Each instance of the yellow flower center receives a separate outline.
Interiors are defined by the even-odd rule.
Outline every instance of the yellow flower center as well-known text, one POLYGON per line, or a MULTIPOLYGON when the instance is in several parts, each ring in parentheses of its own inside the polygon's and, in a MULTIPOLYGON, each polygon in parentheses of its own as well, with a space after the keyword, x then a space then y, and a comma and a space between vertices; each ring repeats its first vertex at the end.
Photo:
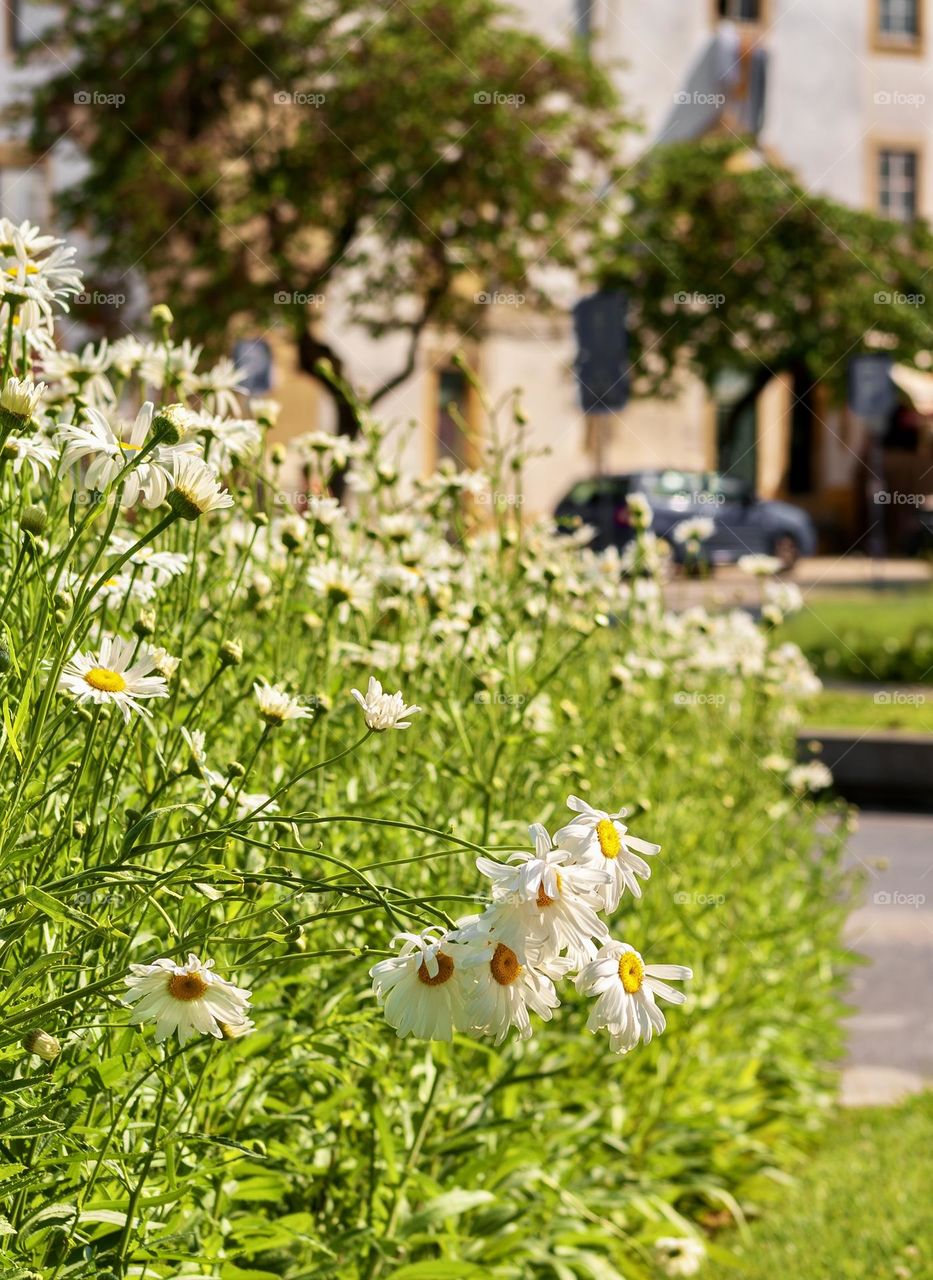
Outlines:
POLYGON ((121 440, 118 443, 121 450, 125 452, 139 451, 141 445, 125 442, 121 440))
POLYGON ((638 955, 631 950, 623 954, 619 961, 618 968, 619 977, 625 991, 629 994, 635 994, 642 988, 644 977, 644 964, 638 955))
POLYGON ((197 973, 190 973, 182 972, 173 975, 168 984, 168 992, 174 999, 184 1002, 192 1002, 202 998, 208 988, 208 983, 197 973))
POLYGON ((85 675, 85 682, 95 689, 111 693, 119 693, 126 689, 126 681, 120 673, 102 668, 94 668, 85 675))
POLYGON ((452 977, 454 970, 454 963, 452 958, 445 953, 438 951, 435 956, 438 966, 437 975, 431 976, 423 959, 418 971, 418 979, 424 984, 430 986, 436 986, 444 984, 452 977))
MULTIPOLYGON (((26 275, 33 275, 38 273, 39 269, 36 265, 31 262, 27 262, 24 269, 26 275)), ((6 272, 9 276, 14 277, 19 273, 19 266, 10 266, 6 268, 6 272)))
POLYGON ((622 841, 614 823, 609 819, 601 819, 596 826, 596 833, 600 849, 604 857, 611 860, 617 859, 622 849, 622 841))
POLYGON ((516 954, 504 944, 498 943, 490 963, 490 971, 495 981, 500 985, 507 986, 513 984, 518 978, 523 970, 516 954))
MULTIPOLYGON (((536 903, 539 908, 543 909, 551 905, 555 899, 549 896, 545 891, 543 877, 539 887, 536 898, 536 903)), ((556 872, 556 889, 559 897, 562 893, 562 880, 560 874, 556 872)))

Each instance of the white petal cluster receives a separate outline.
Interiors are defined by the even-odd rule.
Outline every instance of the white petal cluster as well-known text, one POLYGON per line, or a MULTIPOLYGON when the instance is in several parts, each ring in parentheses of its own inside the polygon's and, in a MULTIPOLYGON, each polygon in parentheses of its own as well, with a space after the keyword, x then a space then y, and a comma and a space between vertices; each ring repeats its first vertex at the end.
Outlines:
POLYGON ((657 998, 681 1004, 685 997, 667 983, 692 977, 690 969, 669 965, 646 966, 638 952, 627 943, 614 941, 599 913, 615 910, 626 888, 636 898, 642 893, 636 877, 648 878, 651 869, 635 851, 654 855, 660 848, 631 836, 620 820, 625 812, 608 813, 571 795, 567 803, 576 817, 557 833, 554 842, 540 823, 530 828, 534 851, 514 853, 505 863, 480 855, 476 868, 492 883, 492 901, 481 915, 467 918, 452 930, 429 929, 421 934, 400 934, 394 941, 403 943, 398 955, 376 964, 370 971, 375 995, 384 1005, 386 1019, 399 1035, 450 1041, 457 1032, 503 1040, 514 1026, 523 1040, 532 1036, 531 1013, 548 1022, 559 1005, 556 982, 574 974, 579 992, 597 998, 587 1024, 590 1031, 608 1031, 612 1052, 627 1053, 642 1039, 647 1043, 666 1026, 657 998))
POLYGON ((390 729, 407 729, 411 722, 405 718, 420 712, 421 708, 415 705, 406 706, 401 691, 391 694, 384 692, 381 682, 374 677, 370 677, 365 697, 358 689, 352 689, 352 695, 362 709, 365 722, 370 729, 380 732, 390 729))
POLYGON ((181 1046, 198 1034, 206 1034, 218 1038, 238 1039, 254 1027, 248 1016, 250 992, 220 977, 214 970, 214 960, 203 961, 190 953, 185 964, 177 964, 165 956, 149 964, 132 964, 125 982, 127 989, 123 1002, 134 1006, 129 1022, 136 1024, 151 1021, 156 1025, 156 1042, 160 1043, 176 1032, 181 1046))

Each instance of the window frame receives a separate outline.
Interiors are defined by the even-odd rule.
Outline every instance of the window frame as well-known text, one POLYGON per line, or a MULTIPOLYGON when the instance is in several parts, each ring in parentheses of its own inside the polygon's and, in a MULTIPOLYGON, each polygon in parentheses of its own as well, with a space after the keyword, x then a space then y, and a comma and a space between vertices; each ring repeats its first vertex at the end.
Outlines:
POLYGON ((914 221, 924 216, 924 201, 925 149, 923 139, 914 137, 910 138, 885 138, 870 138, 869 158, 870 166, 870 206, 878 215, 905 225, 910 225, 908 221, 893 216, 890 211, 882 208, 882 182, 881 167, 882 157, 885 152, 912 154, 915 160, 914 187, 914 221))
MULTIPOLYGON (((440 417, 441 413, 440 394, 442 376, 456 366, 453 362, 454 351, 447 352, 442 350, 430 357, 425 372, 425 405, 424 462, 426 475, 433 474, 437 469, 442 456, 440 448, 440 417)), ((466 405, 464 416, 468 428, 463 460, 454 459, 460 469, 474 469, 479 465, 480 451, 479 431, 483 418, 481 401, 471 378, 466 378, 466 405)), ((478 351, 467 352, 467 363, 475 373, 479 367, 478 351)))
POLYGON ((916 0, 917 31, 915 36, 909 39, 901 39, 894 35, 883 31, 881 26, 882 12, 882 0, 871 0, 870 29, 872 50, 877 53, 901 55, 916 57, 924 55, 926 37, 925 0, 916 0))

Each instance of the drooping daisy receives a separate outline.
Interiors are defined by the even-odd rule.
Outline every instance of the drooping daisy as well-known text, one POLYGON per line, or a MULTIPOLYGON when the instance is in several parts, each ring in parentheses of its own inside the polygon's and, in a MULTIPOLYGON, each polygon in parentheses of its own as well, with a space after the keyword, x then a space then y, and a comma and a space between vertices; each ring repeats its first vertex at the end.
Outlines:
MULTIPOLYGON (((145 402, 132 423, 120 422, 113 425, 99 409, 91 408, 85 410, 87 422, 65 425, 60 432, 64 445, 63 464, 66 468, 86 459, 90 459, 84 478, 86 489, 103 491, 114 481, 141 450, 150 432, 154 408, 152 402, 145 402)), ((140 499, 145 507, 152 510, 164 501, 171 483, 173 450, 157 447, 147 452, 143 460, 123 477, 121 503, 130 508, 140 499)))
POLYGON ((59 679, 58 690, 74 697, 81 703, 89 701, 97 705, 115 704, 128 724, 132 711, 148 717, 152 713, 140 703, 143 699, 168 697, 166 681, 160 676, 150 674, 155 668, 154 654, 142 644, 137 651, 137 641, 106 635, 102 638, 98 654, 77 652, 64 666, 59 679))
POLYGON ((651 869, 638 854, 652 856, 659 852, 661 846, 633 837, 620 819, 628 815, 625 809, 612 813, 597 809, 572 794, 567 801, 567 806, 579 816, 556 832, 554 840, 557 847, 569 850, 574 861, 584 865, 601 867, 609 873, 610 879, 599 891, 604 909, 612 913, 617 907, 626 887, 637 899, 642 893, 637 877, 650 879, 651 869))
POLYGON ((38 436, 24 436, 10 435, 3 445, 4 455, 12 460, 12 472, 18 477, 25 466, 29 468, 34 483, 38 483, 41 471, 50 474, 59 456, 58 451, 51 442, 38 436))
POLYGON ((565 958, 542 959, 518 934, 514 918, 504 917, 500 908, 494 906, 487 909, 474 925, 457 933, 463 942, 461 966, 473 980, 466 993, 466 1007, 470 1030, 478 1034, 494 1036, 497 1046, 505 1039, 511 1027, 517 1027, 521 1039, 528 1039, 533 1035, 529 1009, 547 1022, 560 1003, 553 980, 565 976, 571 963, 565 958))
POLYGON ((589 1030, 609 1029, 612 1052, 626 1054, 641 1041, 649 1043, 654 1033, 661 1034, 667 1020, 655 1001, 658 996, 673 1004, 684 1004, 685 994, 667 985, 669 980, 682 981, 692 978, 692 969, 677 965, 645 965, 641 955, 627 943, 610 941, 602 946, 597 956, 577 976, 576 985, 580 994, 599 997, 586 1023, 589 1030))
POLYGON ((306 580, 311 588, 326 598, 329 603, 345 614, 350 610, 362 611, 371 599, 371 584, 360 569, 338 560, 329 560, 309 567, 306 580))
POLYGON ((34 303, 47 315, 51 315, 53 304, 57 303, 63 310, 68 311, 66 299, 81 291, 81 274, 72 263, 77 250, 54 237, 40 234, 38 228, 27 222, 17 225, 5 218, 0 220, 0 288, 10 299, 34 303))
POLYGON ((466 1030, 468 1022, 464 1001, 465 988, 464 971, 460 964, 460 948, 447 931, 432 926, 419 934, 402 932, 393 939, 393 945, 401 941, 403 945, 398 955, 379 962, 370 970, 374 994, 383 1005, 386 1019, 400 1038, 410 1034, 420 1039, 451 1041, 454 1030, 466 1030))
POLYGON ((239 411, 238 393, 246 393, 243 370, 239 369, 229 357, 221 357, 209 371, 195 375, 195 389, 203 398, 208 408, 215 414, 235 416, 239 411))
MULTIPOLYGON (((190 564, 187 553, 158 550, 149 545, 133 549, 128 563, 144 568, 157 588, 163 588, 175 577, 185 572, 190 564)), ((133 539, 115 535, 110 539, 110 545, 115 555, 119 557, 131 551, 136 544, 133 539)))
POLYGON ((238 418, 223 418, 217 415, 202 415, 201 429, 210 439, 205 452, 212 465, 224 474, 239 462, 255 458, 262 448, 263 431, 256 420, 238 418))
POLYGON ((278 726, 289 720, 308 718, 312 716, 310 708, 293 698, 281 688, 262 681, 254 683, 253 688, 258 704, 260 717, 270 726, 278 726))
POLYGON ((134 1025, 151 1020, 156 1022, 156 1042, 161 1043, 176 1031, 181 1046, 198 1034, 208 1034, 219 1039, 224 1037, 224 1025, 233 1028, 235 1038, 247 1031, 250 991, 236 986, 215 973, 213 960, 202 961, 190 953, 184 966, 164 957, 150 964, 133 964, 125 981, 128 990, 123 1003, 135 1005, 129 1021, 134 1025))
POLYGON ((178 516, 184 519, 193 520, 206 513, 233 506, 233 498, 220 484, 213 470, 199 458, 186 454, 175 454, 173 462, 173 486, 168 495, 169 504, 178 516))
POLYGON ((672 534, 673 540, 679 544, 700 543, 712 537, 715 532, 715 521, 708 517, 692 517, 679 522, 673 527, 672 534))
POLYGON ((675 1277, 691 1276, 697 1274, 703 1266, 706 1259, 706 1250, 701 1240, 687 1236, 680 1237, 662 1237, 655 1240, 654 1247, 660 1267, 668 1276, 675 1277))
POLYGON ((391 729, 407 729, 410 725, 410 721, 403 718, 420 712, 421 708, 416 705, 406 706, 401 690, 391 695, 384 692, 380 681, 370 676, 366 696, 355 688, 350 692, 362 709, 365 722, 369 728, 379 732, 391 729))
POLYGON ((492 881, 494 905, 502 907, 502 917, 514 916, 530 942, 540 949, 543 960, 553 959, 564 949, 574 969, 584 965, 596 955, 594 940, 603 941, 609 937, 606 927, 596 914, 597 891, 610 880, 608 873, 602 869, 570 864, 568 850, 552 848, 551 838, 542 824, 533 824, 529 829, 536 848, 534 853, 516 852, 503 864, 481 855, 476 861, 477 869, 492 881))
POLYGON ((79 352, 51 349, 42 354, 42 370, 45 378, 56 393, 67 399, 81 398, 85 404, 100 408, 111 408, 117 403, 117 397, 108 375, 111 361, 109 345, 106 337, 97 344, 89 343, 79 352))

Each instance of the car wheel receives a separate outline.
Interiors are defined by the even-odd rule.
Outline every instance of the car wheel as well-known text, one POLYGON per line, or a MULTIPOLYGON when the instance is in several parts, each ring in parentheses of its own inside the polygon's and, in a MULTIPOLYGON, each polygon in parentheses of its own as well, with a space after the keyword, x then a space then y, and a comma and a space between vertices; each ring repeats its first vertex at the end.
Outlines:
POLYGON ((780 560, 782 567, 785 571, 792 569, 800 558, 801 552, 800 544, 793 534, 785 533, 777 536, 773 542, 772 552, 775 557, 780 560))

